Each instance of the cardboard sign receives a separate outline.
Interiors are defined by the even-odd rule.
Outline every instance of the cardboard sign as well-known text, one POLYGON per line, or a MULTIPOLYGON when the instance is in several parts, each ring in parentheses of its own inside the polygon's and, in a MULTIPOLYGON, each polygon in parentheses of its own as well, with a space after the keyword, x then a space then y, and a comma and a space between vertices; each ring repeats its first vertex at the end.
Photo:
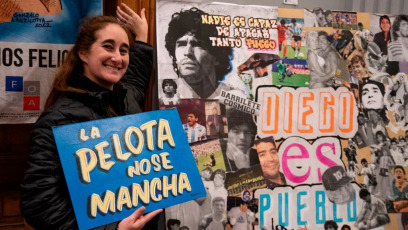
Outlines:
POLYGON ((67 125, 53 128, 55 138, 78 224, 80 229, 88 229, 123 219, 128 216, 141 206, 145 206, 147 212, 203 197, 206 193, 195 163, 193 156, 176 109, 171 109, 105 119, 67 125))

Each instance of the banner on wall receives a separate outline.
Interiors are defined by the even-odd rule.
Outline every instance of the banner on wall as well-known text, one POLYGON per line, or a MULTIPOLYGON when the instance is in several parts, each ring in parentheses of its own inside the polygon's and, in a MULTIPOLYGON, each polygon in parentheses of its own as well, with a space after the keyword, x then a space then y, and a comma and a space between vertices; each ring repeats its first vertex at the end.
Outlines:
POLYGON ((33 0, 31 1, 8 1, 0 6, 0 47, 0 81, 2 82, 0 90, 0 123, 34 123, 42 111, 55 75, 68 52, 75 42, 77 31, 83 18, 102 14, 102 0, 73 1, 63 0, 55 0, 47 1, 33 0))
POLYGON ((206 194, 195 164, 193 156, 184 135, 179 117, 176 109, 172 109, 138 114, 67 125, 53 128, 53 131, 75 213, 80 229, 89 229, 126 218, 141 206, 145 206, 147 212, 177 204, 202 197, 206 194))
POLYGON ((407 48, 402 41, 408 37, 404 30, 408 20, 406 15, 384 15, 323 9, 317 6, 310 9, 289 9, 266 6, 159 1, 157 5, 157 35, 159 104, 161 109, 177 107, 188 141, 196 150, 194 156, 207 192, 206 198, 166 208, 166 224, 176 224, 193 229, 315 229, 331 227, 335 229, 402 229, 408 218, 408 186, 406 172, 408 164, 407 131, 408 60, 401 51, 407 48), (193 214, 187 210, 195 210, 193 214))

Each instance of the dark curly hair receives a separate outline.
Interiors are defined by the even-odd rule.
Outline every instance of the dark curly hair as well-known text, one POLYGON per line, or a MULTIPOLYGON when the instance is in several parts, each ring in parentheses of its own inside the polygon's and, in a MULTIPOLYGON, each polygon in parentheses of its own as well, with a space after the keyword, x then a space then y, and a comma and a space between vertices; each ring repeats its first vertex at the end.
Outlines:
POLYGON ((162 88, 164 92, 165 85, 168 84, 172 85, 173 87, 174 94, 175 93, 177 93, 177 86, 176 82, 172 79, 164 79, 162 82, 162 88))
POLYGON ((335 229, 337 230, 338 228, 338 226, 336 222, 332 220, 327 220, 324 224, 324 229, 328 229, 329 225, 330 226, 335 229))
POLYGON ((403 14, 402 15, 398 15, 395 19, 392 25, 392 38, 394 41, 398 39, 399 36, 397 32, 401 31, 400 30, 400 24, 403 20, 404 21, 408 22, 408 16, 403 14))
POLYGON ((179 76, 179 72, 177 66, 177 61, 175 56, 176 42, 178 39, 188 33, 191 33, 196 39, 200 41, 199 45, 215 57, 219 64, 216 67, 217 81, 223 80, 224 76, 232 70, 232 65, 230 61, 233 59, 233 50, 229 47, 213 47, 211 43, 210 37, 219 37, 215 25, 203 24, 201 20, 202 15, 208 15, 205 12, 197 8, 194 7, 188 10, 181 10, 180 12, 174 13, 168 27, 168 31, 165 37, 165 46, 169 53, 169 54, 173 61, 173 68, 179 76))

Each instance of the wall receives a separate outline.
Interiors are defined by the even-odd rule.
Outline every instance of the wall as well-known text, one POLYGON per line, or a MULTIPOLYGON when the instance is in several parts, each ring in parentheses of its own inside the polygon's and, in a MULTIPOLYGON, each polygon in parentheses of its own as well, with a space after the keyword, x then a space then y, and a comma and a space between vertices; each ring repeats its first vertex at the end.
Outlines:
MULTIPOLYGON (((408 2, 404 3, 405 0, 342 0, 338 1, 334 0, 298 0, 299 4, 296 6, 283 4, 283 0, 250 0, 252 1, 244 0, 223 0, 219 1, 213 1, 216 2, 233 3, 243 5, 256 5, 277 6, 283 8, 303 8, 312 9, 317 6, 318 6, 324 9, 337 10, 351 11, 364 12, 374 13, 389 14, 401 14, 408 11, 408 2)), ((193 0, 189 2, 201 2, 203 1, 193 0)))

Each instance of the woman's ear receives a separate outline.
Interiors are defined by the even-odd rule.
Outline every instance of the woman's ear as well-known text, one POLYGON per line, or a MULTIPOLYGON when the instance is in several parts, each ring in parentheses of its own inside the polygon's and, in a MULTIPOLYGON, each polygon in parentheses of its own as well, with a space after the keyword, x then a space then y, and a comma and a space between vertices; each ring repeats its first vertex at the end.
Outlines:
POLYGON ((79 58, 85 63, 87 63, 88 56, 88 52, 85 50, 79 50, 78 53, 79 58))

